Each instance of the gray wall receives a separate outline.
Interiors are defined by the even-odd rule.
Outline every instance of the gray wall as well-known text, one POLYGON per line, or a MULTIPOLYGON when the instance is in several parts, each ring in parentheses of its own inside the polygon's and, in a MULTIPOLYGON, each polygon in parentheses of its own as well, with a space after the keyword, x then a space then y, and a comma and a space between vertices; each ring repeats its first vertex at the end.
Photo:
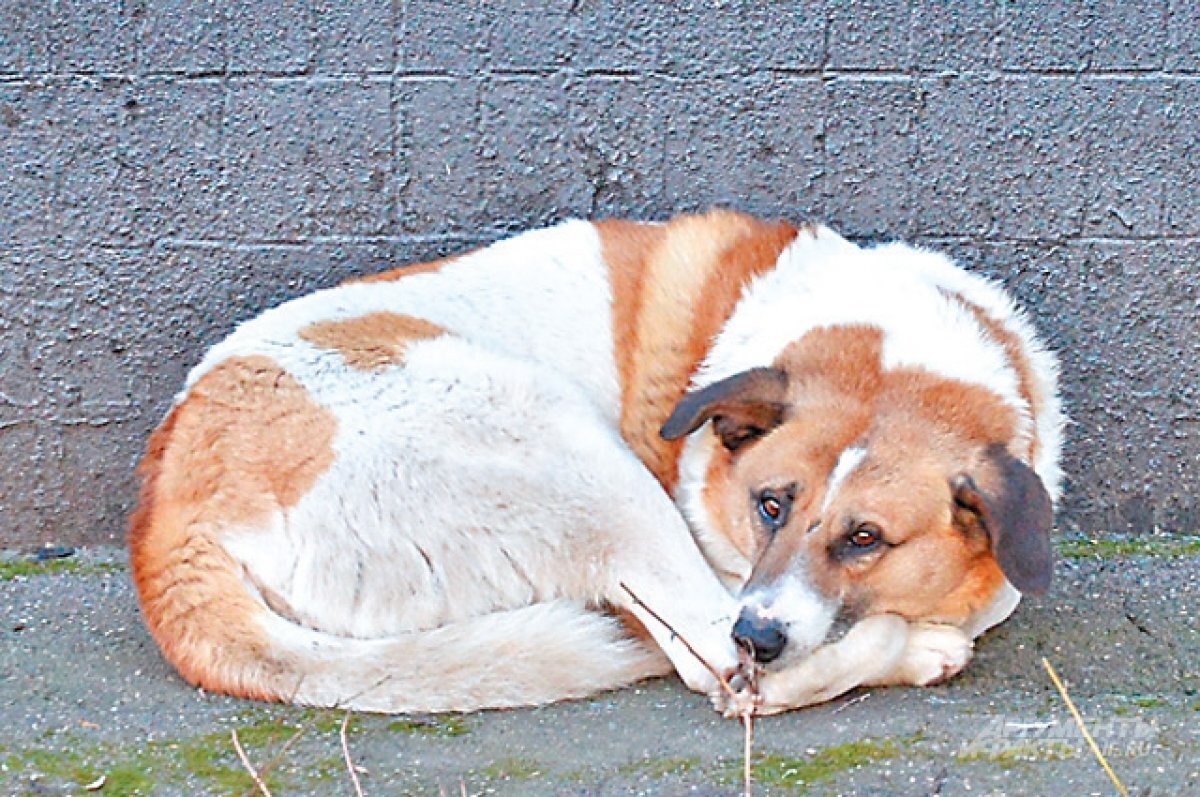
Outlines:
POLYGON ((1200 504, 1200 11, 1193 0, 1006 2, 647 3, 316 0, 301 2, 67 1, 0 0, 0 544, 119 541, 136 487, 131 472, 146 436, 202 350, 259 309, 347 276, 468 247, 513 230, 574 215, 655 217, 722 204, 770 216, 820 218, 861 239, 910 238, 944 248, 1012 286, 1064 359, 1064 391, 1073 419, 1067 463, 1071 482, 1060 525, 1095 532, 1196 531, 1200 504))

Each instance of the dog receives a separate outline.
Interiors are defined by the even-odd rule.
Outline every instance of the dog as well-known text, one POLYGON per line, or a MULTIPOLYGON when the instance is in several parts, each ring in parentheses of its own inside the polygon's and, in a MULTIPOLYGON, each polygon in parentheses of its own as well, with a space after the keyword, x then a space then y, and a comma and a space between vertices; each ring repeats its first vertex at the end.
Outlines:
POLYGON ((770 713, 819 702, 863 684, 930 684, 964 668, 976 636, 1011 614, 1021 594, 1045 591, 1051 576, 1050 530, 1058 488, 1061 425, 1054 359, 1000 288, 933 253, 898 243, 863 249, 821 225, 761 221, 728 210, 657 223, 572 221, 522 234, 467 254, 365 277, 285 303, 242 325, 203 357, 146 447, 139 504, 130 521, 131 567, 146 623, 163 653, 186 680, 207 690, 257 699, 381 712, 466 711, 577 699, 671 671, 727 714, 770 713))

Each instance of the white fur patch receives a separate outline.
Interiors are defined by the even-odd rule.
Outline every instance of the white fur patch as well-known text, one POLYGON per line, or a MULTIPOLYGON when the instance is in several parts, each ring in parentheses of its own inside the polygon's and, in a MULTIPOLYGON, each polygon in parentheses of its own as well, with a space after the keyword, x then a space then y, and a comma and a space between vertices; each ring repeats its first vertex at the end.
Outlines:
POLYGON ((715 436, 708 434, 688 436, 681 459, 681 470, 676 500, 705 558, 729 590, 736 591, 749 578, 753 564, 734 545, 727 534, 716 528, 710 518, 704 502, 707 466, 718 445, 715 436))
POLYGON ((971 616, 963 627, 963 631, 968 637, 973 639, 1008 618, 1016 608, 1021 599, 1021 593, 1006 580, 1002 588, 998 591, 989 605, 981 609, 971 616))
POLYGON ((831 504, 837 492, 846 479, 863 461, 866 455, 866 449, 859 446, 846 448, 840 455, 834 468, 829 477, 821 510, 822 514, 826 511, 831 504))
POLYGON ((188 377, 188 387, 218 363, 232 356, 255 354, 271 357, 305 386, 322 403, 339 403, 349 380, 360 395, 367 382, 379 391, 388 379, 376 373, 353 373, 334 362, 337 356, 298 338, 298 332, 312 323, 348 319, 379 312, 413 315, 434 323, 486 350, 543 366, 575 380, 598 409, 615 425, 620 411, 619 379, 613 356, 612 291, 598 233, 590 223, 575 221, 525 233, 463 256, 436 270, 386 282, 350 284, 317 292, 283 304, 243 324, 226 340, 213 347, 188 377))
MULTIPOLYGON (((823 643, 833 622, 838 607, 815 590, 800 573, 794 570, 769 586, 752 590, 742 596, 742 609, 753 612, 763 619, 776 621, 786 625, 789 649, 804 653, 823 643)), ((796 564, 796 570, 803 569, 803 561, 796 564)))

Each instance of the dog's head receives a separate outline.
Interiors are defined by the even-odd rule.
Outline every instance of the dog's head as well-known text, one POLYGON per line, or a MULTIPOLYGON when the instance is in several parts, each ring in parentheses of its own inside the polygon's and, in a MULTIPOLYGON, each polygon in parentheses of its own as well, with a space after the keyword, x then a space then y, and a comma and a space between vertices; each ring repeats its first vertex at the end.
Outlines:
POLYGON ((680 438, 711 422, 717 441, 702 492, 708 519, 753 563, 733 635, 762 662, 801 658, 859 617, 890 612, 908 619, 960 623, 986 607, 1007 580, 1021 592, 1038 593, 1048 589, 1052 563, 1048 536, 1052 520, 1052 502, 1037 474, 1010 450, 1017 421, 1015 411, 987 389, 942 378, 919 369, 881 369, 879 334, 868 327, 842 327, 812 333, 786 351, 773 367, 749 370, 684 396, 662 429, 664 438, 680 438))

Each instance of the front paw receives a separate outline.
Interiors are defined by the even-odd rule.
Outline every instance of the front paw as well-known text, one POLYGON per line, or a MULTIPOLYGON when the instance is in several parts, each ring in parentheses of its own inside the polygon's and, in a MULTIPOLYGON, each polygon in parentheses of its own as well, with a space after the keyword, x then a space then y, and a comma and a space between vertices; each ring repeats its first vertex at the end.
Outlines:
POLYGON ((734 678, 729 682, 730 690, 728 691, 722 687, 710 694, 710 698, 714 708, 727 719, 735 719, 750 715, 758 715, 761 703, 761 699, 757 692, 747 680, 734 678))
POLYGON ((761 669, 749 654, 740 649, 738 666, 724 673, 723 682, 710 696, 714 708, 726 718, 736 718, 757 714, 761 701, 758 688, 761 669))
POLYGON ((961 672, 969 662, 973 653, 973 642, 962 630, 954 626, 929 624, 916 626, 911 629, 906 647, 898 670, 899 682, 917 686, 929 686, 945 681, 961 672))

